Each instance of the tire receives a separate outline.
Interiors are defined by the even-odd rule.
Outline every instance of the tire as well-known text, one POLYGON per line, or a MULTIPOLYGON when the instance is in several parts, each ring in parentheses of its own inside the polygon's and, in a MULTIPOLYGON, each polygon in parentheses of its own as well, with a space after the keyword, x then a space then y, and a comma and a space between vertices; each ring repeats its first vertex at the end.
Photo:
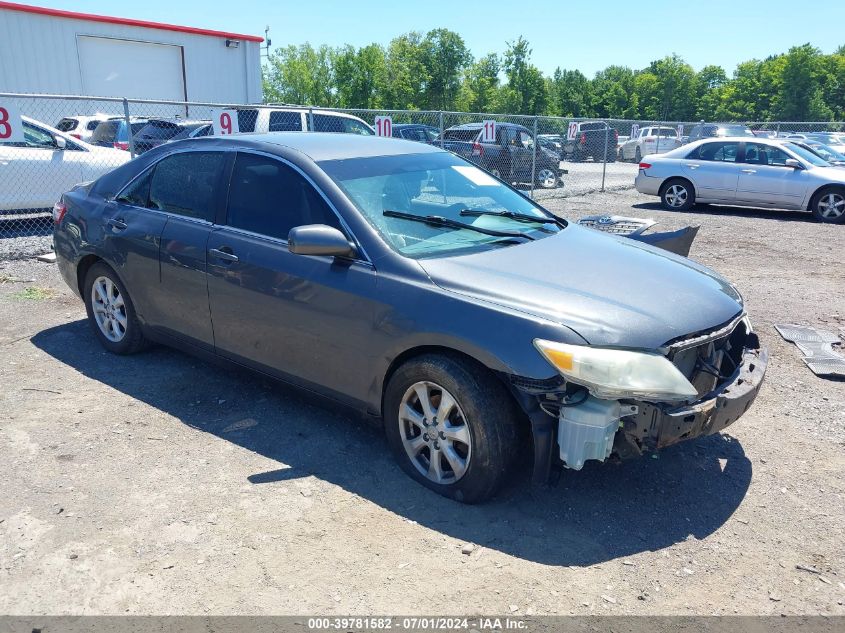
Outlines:
POLYGON ((810 208, 815 219, 823 223, 840 224, 845 223, 845 188, 841 187, 828 187, 816 193, 813 198, 810 204, 810 208))
POLYGON ((666 182, 661 189, 660 194, 661 202, 664 209, 672 211, 688 211, 695 203, 695 194, 693 186, 689 181, 679 178, 673 178, 666 182))
POLYGON ((635 163, 639 164, 642 160, 642 155, 639 147, 637 147, 635 151, 634 160, 635 163))
POLYGON ((495 494, 509 474, 518 450, 517 411, 514 403, 503 387, 484 367, 457 355, 431 354, 411 359, 397 369, 388 382, 384 397, 384 420, 387 439, 393 454, 400 466, 412 479, 443 496, 465 503, 480 503, 495 494), (443 395, 450 396, 455 406, 449 406, 447 421, 438 418, 437 413, 443 405, 443 395), (436 452, 437 462, 430 459, 436 452), (431 434, 432 427, 438 435, 431 434))
POLYGON ((559 176, 556 170, 546 167, 544 168, 538 169, 536 177, 536 183, 541 187, 547 189, 551 189, 556 187, 559 179, 559 176))
POLYGON ((85 278, 83 296, 90 325, 97 339, 107 351, 121 355, 137 353, 147 347, 147 342, 140 327, 133 304, 127 290, 113 269, 101 261, 89 268, 85 278))

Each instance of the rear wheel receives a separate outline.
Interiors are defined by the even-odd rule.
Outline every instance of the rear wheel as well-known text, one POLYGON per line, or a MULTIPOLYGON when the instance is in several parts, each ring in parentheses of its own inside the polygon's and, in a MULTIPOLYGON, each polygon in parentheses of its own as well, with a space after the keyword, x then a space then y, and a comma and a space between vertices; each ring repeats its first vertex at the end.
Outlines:
POLYGON ((558 179, 557 173, 553 170, 549 168, 543 168, 538 171, 536 179, 538 185, 544 188, 552 188, 556 187, 558 179))
POLYGON ((845 188, 832 187, 823 190, 816 194, 813 199, 810 206, 814 217, 821 222, 838 224, 845 223, 845 188))
POLYGON ((439 494, 466 503, 480 502, 492 496, 502 484, 510 471, 517 448, 517 416, 513 402, 504 389, 486 369, 462 357, 447 355, 426 355, 411 360, 398 368, 388 382, 384 400, 384 424, 389 445, 400 466, 410 477, 439 494))
POLYGON ((661 191, 661 199, 662 205, 665 209, 675 211, 685 211, 691 208, 695 201, 694 190, 690 182, 683 179, 673 179, 665 183, 661 191))
POLYGON ((112 268, 101 262, 91 266, 86 275, 84 285, 84 296, 89 323, 96 337, 106 350, 118 354, 130 354, 140 351, 147 345, 137 319, 133 303, 126 289, 112 268))

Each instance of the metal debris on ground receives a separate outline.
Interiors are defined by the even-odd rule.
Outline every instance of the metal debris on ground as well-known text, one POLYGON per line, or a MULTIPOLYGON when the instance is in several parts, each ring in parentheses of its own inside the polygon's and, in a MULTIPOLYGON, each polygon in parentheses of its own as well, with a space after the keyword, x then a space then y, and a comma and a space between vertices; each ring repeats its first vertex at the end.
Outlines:
POLYGON ((789 324, 775 325, 775 329, 779 332, 784 339, 795 344, 803 355, 802 359, 814 374, 821 376, 834 376, 845 377, 845 357, 833 350, 833 346, 842 344, 838 335, 831 332, 819 330, 813 327, 789 324))

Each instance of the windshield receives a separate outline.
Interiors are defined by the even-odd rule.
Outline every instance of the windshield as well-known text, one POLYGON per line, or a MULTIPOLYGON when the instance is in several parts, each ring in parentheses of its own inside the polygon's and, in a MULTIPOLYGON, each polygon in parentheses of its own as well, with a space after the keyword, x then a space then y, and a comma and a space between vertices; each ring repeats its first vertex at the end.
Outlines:
POLYGON ((142 139, 156 139, 167 140, 171 138, 181 130, 178 124, 165 121, 150 121, 138 132, 137 136, 142 139))
POLYGON ((829 162, 845 162, 845 155, 822 143, 814 143, 806 147, 820 156, 825 160, 829 162))
POLYGON ((840 144, 843 142, 841 136, 836 134, 828 133, 811 133, 806 136, 812 139, 828 144, 840 144))
POLYGON ((753 132, 748 128, 744 126, 740 125, 730 125, 726 126, 721 126, 719 129, 719 136, 754 136, 753 132))
POLYGON ((482 230, 523 234, 538 239, 559 232, 561 228, 550 215, 531 201, 476 167, 451 154, 438 152, 319 162, 320 166, 344 191, 366 219, 393 249, 408 257, 417 258, 458 254, 522 243, 518 236, 492 235, 464 228, 422 222, 397 216, 408 214, 422 218, 430 216, 471 225, 482 230), (505 217, 498 215, 503 212, 538 218, 536 223, 525 218, 505 217))
POLYGON ((799 145, 794 143, 785 143, 784 146, 804 160, 815 166, 825 167, 831 165, 814 152, 799 145))

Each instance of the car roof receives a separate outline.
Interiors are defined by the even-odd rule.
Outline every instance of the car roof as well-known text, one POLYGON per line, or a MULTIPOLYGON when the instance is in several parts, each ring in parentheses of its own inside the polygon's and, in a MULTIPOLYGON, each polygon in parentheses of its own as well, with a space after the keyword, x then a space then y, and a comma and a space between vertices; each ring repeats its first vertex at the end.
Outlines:
POLYGON ((278 146, 298 151, 306 155, 316 162, 365 157, 388 156, 440 152, 444 150, 422 143, 393 138, 326 132, 270 132, 266 133, 240 134, 227 137, 214 136, 191 140, 194 144, 215 141, 245 147, 262 146, 266 149, 273 149, 266 146, 278 146))
MULTIPOLYGON (((479 122, 474 123, 469 123, 453 126, 447 129, 447 131, 452 130, 481 130, 483 123, 479 122)), ((519 124, 507 122, 500 122, 496 121, 496 127, 514 127, 528 130, 523 126, 519 124)))

